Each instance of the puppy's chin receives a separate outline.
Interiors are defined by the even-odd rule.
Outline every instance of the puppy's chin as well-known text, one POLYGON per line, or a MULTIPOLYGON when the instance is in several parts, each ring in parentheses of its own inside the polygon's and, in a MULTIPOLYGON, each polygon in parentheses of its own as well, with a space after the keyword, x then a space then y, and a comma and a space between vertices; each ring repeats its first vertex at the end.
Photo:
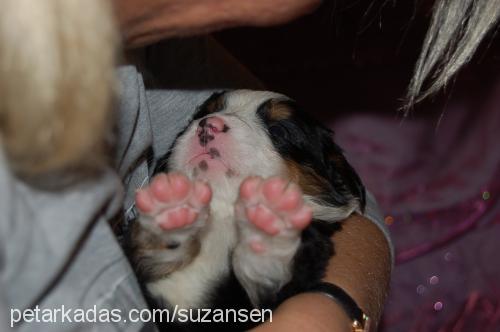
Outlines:
POLYGON ((2 0, 2 10, 0 14, 0 126, 1 142, 12 170, 20 177, 37 185, 48 186, 62 185, 80 178, 98 173, 108 162, 110 134, 113 121, 111 113, 114 90, 114 76, 115 56, 118 40, 111 7, 109 1, 95 0, 78 1, 56 0, 33 1, 29 0, 2 0))

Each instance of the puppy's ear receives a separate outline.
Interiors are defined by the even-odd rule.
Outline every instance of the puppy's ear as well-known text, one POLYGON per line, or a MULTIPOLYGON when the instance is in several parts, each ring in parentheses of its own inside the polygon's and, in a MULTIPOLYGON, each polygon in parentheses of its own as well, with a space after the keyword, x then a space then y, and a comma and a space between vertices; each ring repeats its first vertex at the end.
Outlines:
POLYGON ((333 142, 333 132, 314 119, 306 113, 291 100, 272 100, 261 105, 257 112, 267 127, 268 132, 275 147, 285 159, 285 163, 291 178, 300 185, 305 194, 313 196, 336 206, 351 205, 352 201, 357 200, 360 210, 364 210, 365 200, 365 190, 359 177, 344 156, 341 148, 333 142))
POLYGON ((33 1, 29 0, 2 0, 2 9, 0 13, 0 137, 10 165, 17 175, 31 182, 45 186, 64 178, 68 179, 84 173, 94 173, 107 163, 110 154, 106 147, 106 141, 110 135, 113 122, 111 114, 115 83, 115 53, 118 43, 118 34, 115 28, 110 1, 94 0, 78 1, 56 0, 33 1))
POLYGON ((366 195, 364 186, 360 178, 353 168, 346 159, 340 147, 335 144, 332 138, 333 132, 329 131, 324 135, 328 135, 328 137, 329 143, 327 143, 328 147, 326 147, 326 156, 325 156, 328 172, 328 177, 333 186, 333 189, 344 196, 350 196, 358 200, 360 209, 363 213, 366 202, 366 195))
POLYGON ((309 141, 308 148, 311 153, 312 162, 306 167, 302 164, 303 175, 307 173, 308 183, 319 183, 319 192, 324 201, 332 203, 337 206, 352 205, 354 199, 359 209, 362 213, 365 207, 366 199, 365 189, 360 178, 356 172, 346 159, 342 150, 333 140, 334 134, 331 130, 323 126, 314 120, 305 118, 303 124, 307 131, 306 137, 309 141))

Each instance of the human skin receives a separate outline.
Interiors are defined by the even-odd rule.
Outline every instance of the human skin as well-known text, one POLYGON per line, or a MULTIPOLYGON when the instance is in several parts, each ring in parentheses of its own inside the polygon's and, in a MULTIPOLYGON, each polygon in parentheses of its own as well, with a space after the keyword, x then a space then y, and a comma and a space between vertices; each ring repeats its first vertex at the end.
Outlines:
MULTIPOLYGON (((389 285, 391 270, 391 261, 389 247, 385 237, 374 223, 362 216, 355 214, 342 222, 342 231, 335 233, 332 238, 335 248, 335 255, 330 259, 324 281, 334 283, 345 290, 371 319, 372 327, 371 331, 375 329, 382 312, 389 285)), ((333 300, 319 293, 304 293, 286 300, 273 314, 273 320, 257 327, 254 332, 279 331, 301 331, 328 332, 352 331, 351 323, 345 312, 333 300)))
MULTIPOLYGON (((267 26, 283 23, 310 12, 318 6, 320 0, 138 0, 114 0, 124 41, 126 48, 134 48, 146 45, 166 38, 196 35, 236 26, 267 26)), ((366 218, 355 214, 344 221, 342 231, 336 233, 333 238, 336 253, 330 260, 324 280, 335 284, 344 289, 358 304, 376 325, 380 317, 388 288, 391 268, 390 253, 386 238, 375 224, 366 218)), ((257 326, 256 331, 335 331, 352 331, 351 323, 342 308, 334 301, 321 294, 305 293, 293 297, 284 302, 273 314, 273 321, 257 326)))
POLYGON ((125 46, 129 48, 135 48, 167 38, 173 37, 197 35, 235 26, 266 26, 275 25, 289 21, 312 11, 320 4, 321 0, 189 0, 112 0, 115 5, 117 15, 125 46))

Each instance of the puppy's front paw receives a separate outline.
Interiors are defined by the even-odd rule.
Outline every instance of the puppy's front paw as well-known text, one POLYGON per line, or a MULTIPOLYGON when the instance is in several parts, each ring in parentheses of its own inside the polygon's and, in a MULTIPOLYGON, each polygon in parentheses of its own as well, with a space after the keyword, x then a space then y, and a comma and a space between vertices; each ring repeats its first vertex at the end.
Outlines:
POLYGON ((241 234, 255 253, 263 253, 268 249, 267 246, 272 245, 272 238, 280 238, 284 240, 288 239, 292 241, 300 236, 300 232, 309 225, 312 219, 312 209, 304 203, 301 190, 297 185, 279 177, 275 177, 264 179, 257 177, 249 177, 243 181, 240 187, 239 199, 236 205, 236 217, 242 227, 248 230, 241 232, 241 234), (245 225, 246 222, 251 225, 245 225))
POLYGON ((239 243, 235 249, 233 256, 233 265, 236 276, 245 289, 252 303, 257 306, 265 299, 273 296, 287 282, 291 279, 292 261, 298 249, 301 239, 301 231, 311 223, 312 217, 312 209, 304 203, 302 193, 298 185, 278 177, 263 179, 259 177, 251 177, 244 180, 240 187, 239 198, 235 206, 235 212, 238 225, 239 243))
POLYGON ((187 227, 196 221, 201 219, 200 214, 206 212, 212 193, 210 188, 206 183, 199 181, 191 181, 184 175, 180 173, 174 173, 164 174, 162 173, 154 177, 150 185, 143 189, 138 190, 136 194, 136 206, 141 214, 141 221, 149 222, 165 231, 169 231, 187 227))

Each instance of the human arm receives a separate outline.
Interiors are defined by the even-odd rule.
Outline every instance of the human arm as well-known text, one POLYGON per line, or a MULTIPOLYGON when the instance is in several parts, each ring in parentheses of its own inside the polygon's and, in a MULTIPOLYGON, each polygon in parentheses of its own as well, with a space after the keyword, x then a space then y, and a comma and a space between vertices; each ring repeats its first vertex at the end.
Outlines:
POLYGON ((265 26, 274 25, 286 22, 312 11, 320 4, 321 0, 254 0, 250 1, 242 0, 113 0, 117 13, 118 23, 122 32, 126 47, 133 48, 156 42, 166 38, 188 36, 207 33, 225 28, 240 26, 265 26))
MULTIPOLYGON (((389 284, 391 268, 390 250, 386 238, 379 228, 371 221, 365 217, 355 214, 343 222, 342 230, 334 234, 332 238, 336 253, 330 260, 324 281, 330 282, 345 290, 371 319, 373 326, 377 323, 381 315, 389 284)), ((350 331, 351 323, 342 308, 332 300, 320 293, 303 293, 286 300, 273 314, 273 321, 263 324, 255 329, 256 332, 275 331, 350 331)))

